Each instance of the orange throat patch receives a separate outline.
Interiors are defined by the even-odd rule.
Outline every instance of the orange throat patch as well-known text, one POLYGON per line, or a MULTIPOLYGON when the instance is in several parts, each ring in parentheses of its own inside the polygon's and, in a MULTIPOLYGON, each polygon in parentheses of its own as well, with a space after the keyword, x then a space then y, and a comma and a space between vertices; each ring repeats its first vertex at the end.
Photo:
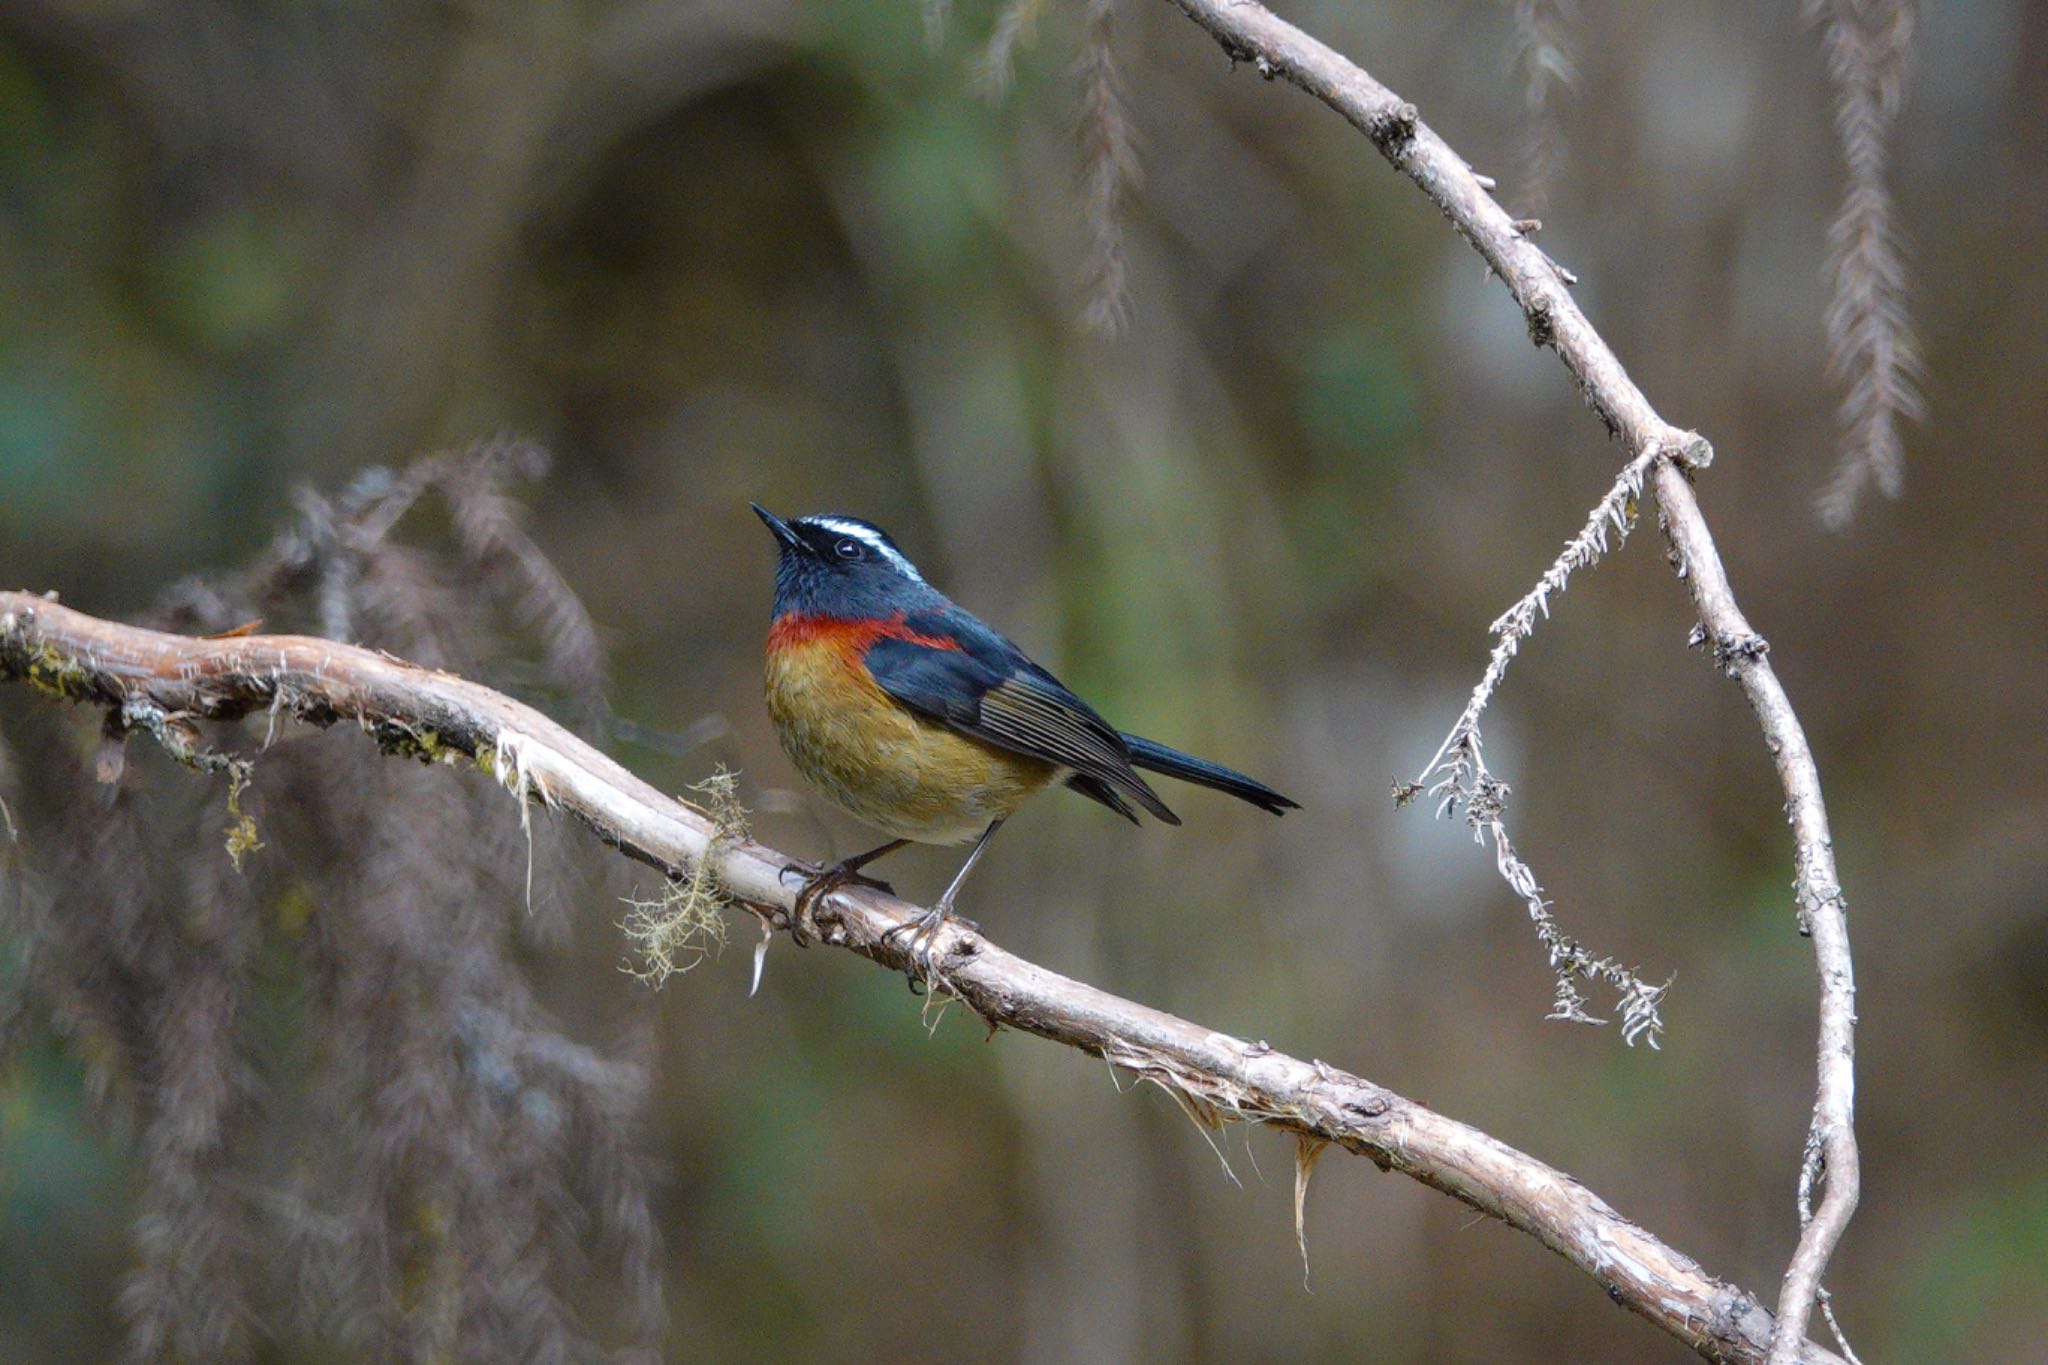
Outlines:
POLYGON ((790 612, 777 617, 769 631, 767 646, 770 652, 816 644, 834 645, 860 656, 880 638, 894 638, 941 650, 959 650, 959 645, 951 639, 923 634, 906 625, 906 613, 898 611, 885 618, 854 619, 813 613, 790 612))

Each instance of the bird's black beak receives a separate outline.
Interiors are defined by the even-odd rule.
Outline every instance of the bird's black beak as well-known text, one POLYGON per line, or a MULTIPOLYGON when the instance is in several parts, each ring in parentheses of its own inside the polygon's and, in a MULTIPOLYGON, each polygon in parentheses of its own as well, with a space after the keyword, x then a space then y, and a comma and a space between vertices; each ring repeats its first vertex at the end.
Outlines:
POLYGON ((805 548, 804 543, 794 530, 783 520, 765 509, 758 504, 750 503, 752 509, 774 535, 784 550, 802 552, 805 548))

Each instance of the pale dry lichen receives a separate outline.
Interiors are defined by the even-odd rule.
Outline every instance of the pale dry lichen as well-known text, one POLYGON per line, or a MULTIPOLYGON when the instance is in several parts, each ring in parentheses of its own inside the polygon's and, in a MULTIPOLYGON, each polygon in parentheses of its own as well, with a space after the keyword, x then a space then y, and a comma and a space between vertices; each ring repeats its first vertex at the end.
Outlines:
POLYGON ((669 879, 658 896, 650 899, 626 898, 628 913, 619 925, 637 954, 622 969, 658 988, 676 973, 687 972, 724 946, 727 940, 726 912, 734 899, 716 872, 717 851, 723 843, 749 837, 746 811, 737 798, 737 774, 720 766, 711 776, 691 788, 703 801, 689 803, 713 819, 714 833, 703 854, 685 872, 669 879))

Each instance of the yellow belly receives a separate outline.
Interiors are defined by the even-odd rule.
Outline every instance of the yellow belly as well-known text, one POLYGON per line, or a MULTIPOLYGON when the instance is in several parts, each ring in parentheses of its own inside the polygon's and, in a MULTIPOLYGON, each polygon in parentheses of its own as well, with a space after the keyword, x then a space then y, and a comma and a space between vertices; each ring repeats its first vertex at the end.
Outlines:
POLYGON ((783 747, 800 772, 838 806, 890 836, 937 844, 958 844, 979 836, 993 820, 1006 817, 1054 778, 1055 766, 964 736, 913 713, 882 691, 849 652, 835 642, 820 639, 769 651, 765 697, 783 747))

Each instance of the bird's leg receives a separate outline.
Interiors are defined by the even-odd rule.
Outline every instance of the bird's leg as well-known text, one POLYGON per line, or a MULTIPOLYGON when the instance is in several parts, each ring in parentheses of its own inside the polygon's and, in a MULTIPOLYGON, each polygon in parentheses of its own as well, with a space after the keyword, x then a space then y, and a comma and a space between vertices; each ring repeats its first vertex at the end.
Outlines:
POLYGON ((1000 818, 993 821, 977 842, 968 857, 936 904, 913 919, 886 930, 882 937, 884 943, 901 933, 912 933, 911 954, 920 977, 928 983, 933 980, 931 953, 939 930, 952 915, 953 906, 959 891, 1004 820, 1000 818))
POLYGON ((845 859, 812 877, 800 890, 795 900, 791 921, 792 940, 800 946, 806 946, 817 931, 815 908, 821 898, 850 883, 868 886, 887 892, 893 891, 887 883, 861 875, 860 868, 907 845, 911 841, 899 838, 883 845, 845 859))

